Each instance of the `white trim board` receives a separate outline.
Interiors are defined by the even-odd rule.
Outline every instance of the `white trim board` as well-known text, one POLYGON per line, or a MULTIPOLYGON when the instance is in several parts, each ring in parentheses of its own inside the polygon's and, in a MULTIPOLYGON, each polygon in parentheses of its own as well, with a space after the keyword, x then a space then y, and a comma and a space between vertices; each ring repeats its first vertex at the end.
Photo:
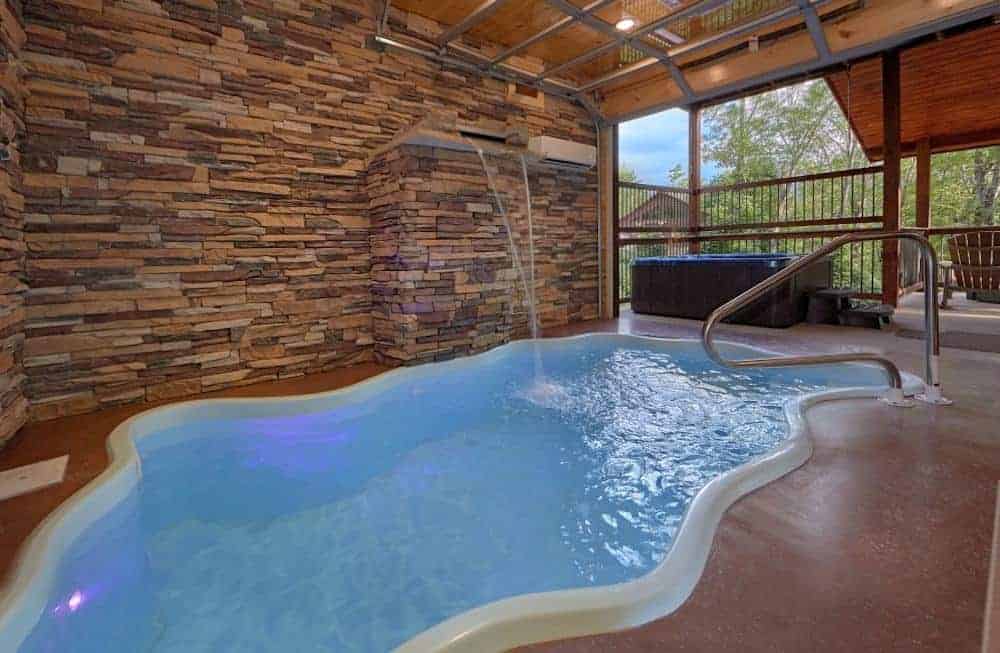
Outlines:
POLYGON ((69 456, 65 455, 60 457, 38 462, 7 470, 0 471, 0 501, 8 499, 56 484, 60 483, 64 478, 69 456))

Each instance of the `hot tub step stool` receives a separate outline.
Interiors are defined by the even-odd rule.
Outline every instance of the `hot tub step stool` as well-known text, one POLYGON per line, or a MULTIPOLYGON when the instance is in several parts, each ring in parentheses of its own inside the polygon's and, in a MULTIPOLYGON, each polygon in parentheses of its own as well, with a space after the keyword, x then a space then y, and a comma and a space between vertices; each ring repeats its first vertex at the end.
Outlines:
POLYGON ((809 293, 809 300, 806 321, 811 324, 823 324, 836 325, 840 324, 840 314, 851 309, 850 297, 853 291, 846 288, 822 288, 809 293))
POLYGON ((852 307, 840 313, 840 325, 879 329, 891 322, 891 318, 895 310, 892 306, 885 304, 877 304, 875 305, 862 305, 852 307))

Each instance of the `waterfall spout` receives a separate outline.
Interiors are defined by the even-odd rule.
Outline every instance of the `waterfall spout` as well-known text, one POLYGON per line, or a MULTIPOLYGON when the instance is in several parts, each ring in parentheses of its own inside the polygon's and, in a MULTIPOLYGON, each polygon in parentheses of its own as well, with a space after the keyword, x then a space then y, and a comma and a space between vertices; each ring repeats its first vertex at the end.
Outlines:
POLYGON ((522 155, 521 159, 527 204, 527 215, 529 230, 530 281, 522 261, 519 250, 514 239, 514 233, 508 210, 503 201, 498 189, 494 175, 490 169, 483 149, 474 143, 472 143, 480 159, 496 205, 504 224, 508 237, 508 241, 515 270, 521 282, 523 292, 529 320, 529 328, 533 339, 537 339, 539 335, 539 327, 536 313, 534 259, 533 234, 533 227, 531 219, 531 197, 527 182, 527 165, 522 155))

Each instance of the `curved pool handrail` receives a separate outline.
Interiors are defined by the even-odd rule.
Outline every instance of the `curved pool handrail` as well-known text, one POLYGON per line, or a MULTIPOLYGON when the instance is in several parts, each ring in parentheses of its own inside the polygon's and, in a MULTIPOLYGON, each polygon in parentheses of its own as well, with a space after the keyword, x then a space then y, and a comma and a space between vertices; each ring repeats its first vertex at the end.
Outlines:
POLYGON ((702 329, 702 344, 709 357, 721 365, 734 368, 781 367, 820 365, 851 362, 866 362, 880 365, 889 377, 890 390, 885 401, 897 405, 905 405, 902 376, 896 364, 882 355, 871 352, 852 352, 810 355, 794 355, 778 357, 733 360, 723 357, 714 344, 714 329, 720 322, 790 279, 805 268, 828 256, 847 244, 866 241, 909 240, 916 242, 923 251, 925 308, 925 363, 924 378, 925 390, 918 398, 931 404, 949 404, 942 394, 939 373, 940 341, 937 296, 937 255, 931 243, 923 235, 909 231, 890 231, 873 233, 850 233, 835 238, 715 309, 706 320, 702 329))

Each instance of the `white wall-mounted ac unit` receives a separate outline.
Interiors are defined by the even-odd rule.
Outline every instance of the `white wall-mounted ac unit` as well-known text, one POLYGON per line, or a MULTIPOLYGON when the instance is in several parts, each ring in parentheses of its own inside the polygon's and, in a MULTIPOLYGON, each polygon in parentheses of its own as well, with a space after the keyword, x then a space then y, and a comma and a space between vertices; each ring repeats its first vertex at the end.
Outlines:
POLYGON ((546 136, 530 137, 528 148, 530 152, 539 158, 540 162, 553 165, 583 169, 589 169, 595 167, 597 160, 597 149, 592 146, 546 136))

